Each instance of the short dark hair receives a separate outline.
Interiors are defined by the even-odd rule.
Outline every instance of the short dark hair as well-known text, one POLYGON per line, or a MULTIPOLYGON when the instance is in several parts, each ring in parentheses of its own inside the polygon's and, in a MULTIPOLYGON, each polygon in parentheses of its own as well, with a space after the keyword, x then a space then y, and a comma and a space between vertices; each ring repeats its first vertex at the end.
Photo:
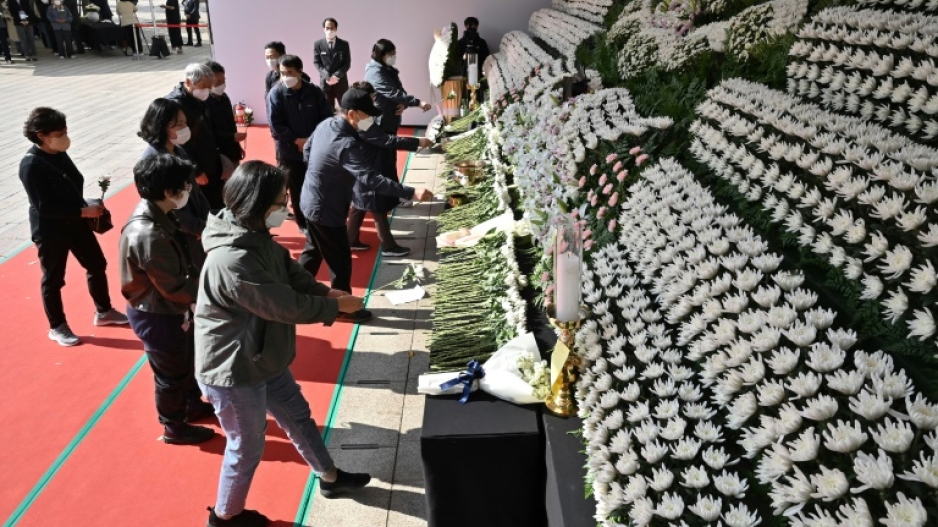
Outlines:
POLYGON ((219 63, 213 60, 207 60, 203 63, 211 69, 213 73, 220 73, 225 74, 225 68, 219 63))
POLYGON ((37 107, 31 111, 24 125, 23 132, 25 137, 33 143, 38 145, 42 143, 41 139, 37 136, 41 133, 45 135, 66 129, 66 118, 63 113, 51 108, 45 107, 37 107))
POLYGON ((257 231, 266 231, 265 216, 267 212, 277 201, 288 182, 286 173, 278 168, 262 161, 252 160, 240 165, 225 184, 223 191, 223 197, 225 205, 233 214, 240 225, 248 230, 257 231))
POLYGON ((137 135, 150 145, 165 145, 168 139, 167 129, 176 121, 179 113, 182 109, 180 105, 174 101, 162 98, 158 98, 151 102, 142 119, 139 130, 137 135))
POLYGON ((396 46, 390 40, 384 39, 380 39, 374 44, 371 57, 375 60, 381 62, 385 56, 391 52, 396 51, 396 46))
POLYGON ((283 55, 280 60, 280 66, 289 68, 293 68, 299 71, 303 71, 303 63, 301 58, 295 55, 283 55))
POLYGON ((184 190, 189 183, 195 167, 192 163, 170 154, 158 154, 147 157, 137 162, 133 169, 135 186, 141 198, 153 201, 159 201, 165 199, 167 190, 172 196, 184 190))
POLYGON ((464 24, 465 27, 474 26, 478 27, 479 23, 479 20, 475 17, 470 16, 465 19, 464 24))
POLYGON ((328 18, 325 18, 322 25, 325 27, 327 23, 332 22, 337 30, 339 26, 336 19, 331 17, 326 17, 328 18))
POLYGON ((286 54, 285 46, 282 42, 278 41, 272 41, 267 43, 264 47, 264 49, 271 49, 275 51, 280 55, 286 54))
POLYGON ((377 93, 374 87, 370 82, 364 81, 358 81, 353 83, 350 87, 355 89, 359 89, 371 94, 377 93))

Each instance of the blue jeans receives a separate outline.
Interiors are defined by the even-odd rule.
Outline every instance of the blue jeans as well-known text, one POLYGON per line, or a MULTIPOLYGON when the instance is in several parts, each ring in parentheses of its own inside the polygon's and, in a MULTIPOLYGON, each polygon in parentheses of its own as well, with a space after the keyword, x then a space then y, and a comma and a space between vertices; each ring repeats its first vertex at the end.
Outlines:
POLYGON ((276 377, 264 383, 247 386, 222 387, 198 384, 212 405, 227 438, 226 448, 222 465, 215 510, 217 515, 230 516, 239 514, 244 510, 248 492, 256 469, 261 460, 265 445, 266 413, 270 414, 291 440, 300 454, 318 476, 324 474, 333 468, 334 464, 321 436, 316 422, 312 419, 309 405, 290 371, 286 369, 276 377))

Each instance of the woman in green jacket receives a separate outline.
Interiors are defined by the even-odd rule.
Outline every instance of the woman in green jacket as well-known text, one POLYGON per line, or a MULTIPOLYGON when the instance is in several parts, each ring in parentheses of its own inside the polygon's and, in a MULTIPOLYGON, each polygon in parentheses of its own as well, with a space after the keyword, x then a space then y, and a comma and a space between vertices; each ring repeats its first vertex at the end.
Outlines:
POLYGON ((344 472, 336 468, 311 415, 309 407, 289 369, 296 353, 296 324, 324 323, 331 326, 339 313, 353 313, 363 308, 363 299, 318 283, 272 236, 269 229, 281 226, 287 215, 287 180, 284 172, 258 160, 241 165, 224 186, 225 209, 210 215, 202 239, 207 255, 200 281, 195 320, 196 342, 196 377, 207 398, 212 402, 227 439, 216 504, 210 511, 208 526, 266 525, 268 520, 259 512, 245 509, 246 498, 255 471, 261 459, 265 442, 266 412, 275 419, 319 478, 322 496, 329 498, 366 486, 371 476, 344 472))

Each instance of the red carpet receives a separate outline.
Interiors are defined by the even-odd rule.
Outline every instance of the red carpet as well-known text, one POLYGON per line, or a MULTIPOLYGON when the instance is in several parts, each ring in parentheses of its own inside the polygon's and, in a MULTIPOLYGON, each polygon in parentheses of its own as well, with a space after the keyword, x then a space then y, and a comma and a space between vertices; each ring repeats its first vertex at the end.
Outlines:
MULTIPOLYGON (((62 348, 45 338, 47 329, 39 295, 40 270, 32 247, 0 266, 0 283, 10 306, 0 319, 0 332, 5 338, 0 357, 0 381, 7 402, 0 409, 0 463, 5 483, 0 488, 0 518, 6 519, 20 505, 50 466, 82 429, 142 355, 142 346, 129 328, 95 328, 91 323, 93 309, 79 264, 70 260, 64 299, 71 326, 87 342, 78 348, 62 348)), ((157 440, 161 433, 153 403, 153 379, 148 366, 142 367, 21 516, 18 526, 204 525, 207 505, 213 505, 224 442, 222 437, 197 447, 168 446, 157 440)), ((282 431, 270 420, 267 447, 248 500, 248 508, 259 509, 281 526, 292 525, 310 472, 282 431)), ((324 423, 353 326, 339 324, 329 328, 316 325, 299 327, 298 356, 292 368, 320 426, 324 423)), ((248 158, 273 162, 273 145, 266 127, 249 129, 248 158)), ((355 254, 353 285, 357 295, 365 292, 377 254, 374 250, 355 254)), ((137 198, 135 190, 129 187, 107 201, 117 223, 128 215, 137 198)), ((279 229, 280 242, 295 252, 302 248, 303 237, 292 222, 279 229)), ((100 238, 106 254, 112 262, 116 259, 119 228, 100 238)), ((116 265, 109 270, 114 305, 122 307, 116 265)), ((363 230, 363 241, 378 246, 370 218, 363 230)), ((324 265, 319 280, 329 280, 324 265)))

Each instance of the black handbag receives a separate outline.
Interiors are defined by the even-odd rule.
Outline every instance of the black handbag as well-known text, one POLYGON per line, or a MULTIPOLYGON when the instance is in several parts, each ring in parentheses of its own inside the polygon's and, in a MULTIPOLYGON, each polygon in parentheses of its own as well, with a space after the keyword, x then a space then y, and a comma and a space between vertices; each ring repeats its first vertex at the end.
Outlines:
MULTIPOLYGON (((102 215, 96 218, 83 218, 94 233, 103 234, 114 228, 110 211, 105 207, 102 215)), ((83 197, 80 189, 70 180, 65 172, 61 172, 62 177, 69 183, 69 185, 81 198, 86 207, 90 206, 88 200, 83 197)), ((33 157, 55 171, 60 172, 59 169, 47 161, 31 154, 26 155, 33 157)), ((93 201, 98 202, 104 207, 103 200, 93 199, 93 201)))
POLYGON ((163 35, 156 35, 152 37, 150 51, 149 55, 161 59, 170 56, 170 50, 163 35))

